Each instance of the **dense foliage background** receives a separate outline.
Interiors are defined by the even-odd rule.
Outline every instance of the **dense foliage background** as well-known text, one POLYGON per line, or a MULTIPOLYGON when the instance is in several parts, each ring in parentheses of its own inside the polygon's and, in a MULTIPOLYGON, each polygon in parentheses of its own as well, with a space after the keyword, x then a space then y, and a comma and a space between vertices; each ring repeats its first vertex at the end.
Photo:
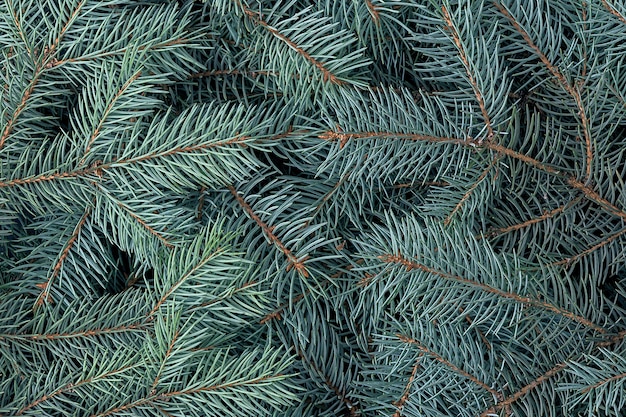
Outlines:
POLYGON ((3 0, 0 11, 0 415, 75 416, 623 416, 626 374, 625 272, 626 224, 626 6, 619 0, 494 1, 358 0, 329 1, 3 0))

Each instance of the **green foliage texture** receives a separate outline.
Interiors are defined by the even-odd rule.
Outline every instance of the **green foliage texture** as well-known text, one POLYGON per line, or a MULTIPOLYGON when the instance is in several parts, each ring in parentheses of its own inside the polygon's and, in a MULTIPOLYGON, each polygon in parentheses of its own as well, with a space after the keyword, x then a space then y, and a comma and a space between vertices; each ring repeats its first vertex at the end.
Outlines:
POLYGON ((622 0, 206 0, 2 0, 0 7, 0 416, 472 416, 624 416, 626 382, 626 6, 622 0))

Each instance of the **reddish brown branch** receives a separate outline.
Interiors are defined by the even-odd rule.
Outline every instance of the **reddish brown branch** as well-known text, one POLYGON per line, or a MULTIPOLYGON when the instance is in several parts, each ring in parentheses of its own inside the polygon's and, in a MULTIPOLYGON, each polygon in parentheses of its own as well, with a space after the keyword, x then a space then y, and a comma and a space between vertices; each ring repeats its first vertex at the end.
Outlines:
POLYGON ((487 417, 495 415, 500 410, 509 406, 543 383, 558 373, 567 366, 565 363, 560 363, 554 367, 513 394, 497 404, 481 413, 479 417, 487 417))
MULTIPOLYGON (((172 353, 172 351, 177 340, 179 336, 179 331, 176 331, 176 332, 173 337, 168 346, 168 348, 161 363, 161 366, 164 366, 165 363, 172 353)), ((157 374, 152 384, 151 389, 152 390, 156 387, 159 381, 162 372, 162 368, 157 374)))
POLYGON ((593 246, 575 255, 561 260, 556 262, 552 263, 552 265, 567 265, 578 260, 579 259, 590 254, 599 249, 605 246, 626 233, 626 228, 624 228, 619 231, 593 246))
POLYGON ((270 71, 260 70, 242 71, 235 69, 229 70, 215 70, 196 73, 190 75, 189 78, 199 78, 215 76, 226 75, 234 75, 232 76, 241 75, 251 76, 249 77, 255 78, 260 75, 271 76, 278 76, 280 73, 270 71))
POLYGON ((299 260, 282 242, 273 232, 274 228, 269 226, 264 222, 261 219, 244 199, 239 194, 235 188, 231 184, 228 188, 239 204, 246 212, 257 224, 262 230, 266 236, 286 257, 288 261, 287 271, 294 269, 301 275, 307 279, 310 275, 304 263, 305 259, 299 260))
POLYGON ((626 378, 626 373, 621 373, 605 379, 585 388, 580 392, 584 394, 594 389, 596 389, 602 385, 624 378, 626 378))
POLYGON ((314 58, 307 52, 285 35, 281 33, 276 29, 265 21, 256 13, 248 8, 244 5, 241 5, 245 13, 252 21, 266 29, 273 35, 285 42, 290 48, 294 50, 306 60, 318 69, 319 69, 323 76, 323 81, 338 85, 341 85, 345 83, 324 66, 324 64, 314 58))
POLYGON ((374 23, 378 26, 380 23, 380 14, 378 10, 378 7, 373 4, 371 0, 365 0, 366 5, 374 23))
POLYGON ((623 23, 626 24, 626 18, 620 13, 611 5, 605 0, 601 0, 603 5, 605 9, 623 23))
POLYGON ((407 271, 417 270, 449 280, 450 280, 481 289, 481 290, 498 296, 504 298, 513 300, 522 304, 530 305, 544 309, 565 317, 571 320, 581 324, 590 329, 599 333, 606 333, 606 330, 587 319, 577 315, 569 311, 538 299, 524 296, 514 293, 501 290, 480 282, 475 281, 431 268, 417 262, 411 261, 399 254, 396 255, 387 254, 379 256, 379 259, 385 263, 398 264, 404 266, 407 271))
POLYGON ((215 251, 211 252, 209 255, 202 259, 195 265, 176 282, 170 288, 158 301, 146 316, 149 318, 154 315, 154 314, 173 292, 177 289, 193 274, 200 268, 204 265, 211 260, 224 253, 224 249, 218 247, 215 251))
POLYGON ((109 410, 102 413, 94 414, 90 417, 103 417, 138 407, 143 405, 150 404, 160 400, 167 401, 169 398, 195 394, 205 392, 209 392, 241 386, 252 385, 258 384, 273 378, 278 378, 284 376, 281 374, 260 377, 246 381, 237 380, 239 381, 223 384, 218 384, 210 386, 178 391, 173 391, 157 395, 152 395, 120 406, 109 410))
POLYGON ((101 130, 107 117, 112 110, 114 105, 135 80, 137 80, 141 75, 141 71, 137 71, 134 75, 129 78, 116 93, 109 103, 104 111, 99 123, 98 123, 88 142, 82 159, 79 163, 79 165, 82 165, 87 155, 90 151, 93 143, 95 141, 101 130))
POLYGON ((121 202, 118 202, 117 205, 124 210, 143 227, 152 235, 162 242, 165 246, 169 248, 175 247, 157 231, 149 225, 140 217, 136 214, 128 207, 121 202))
POLYGON ((465 70, 482 114, 488 133, 488 141, 494 136, 492 125, 485 103, 484 99, 479 86, 471 71, 472 67, 471 66, 459 34, 456 29, 449 13, 446 7, 442 6, 443 17, 446 25, 443 29, 450 32, 454 43, 459 53, 460 58, 463 63, 465 70))
POLYGON ((104 374, 82 380, 75 383, 71 383, 67 384, 60 388, 50 394, 44 395, 26 406, 17 411, 16 415, 22 415, 26 411, 33 408, 42 403, 58 395, 72 390, 83 385, 88 384, 95 380, 105 378, 122 372, 132 367, 132 365, 128 365, 121 368, 106 372, 104 374))
POLYGON ((604 208, 612 214, 626 220, 626 212, 625 212, 611 203, 607 200, 603 198, 589 186, 582 183, 574 178, 570 178, 568 181, 569 185, 578 190, 582 191, 585 197, 595 202, 604 208))
POLYGON ((528 45, 534 52, 552 75, 556 78, 562 87, 573 99, 576 104, 577 110, 577 114, 581 122, 586 148, 586 161, 585 178, 588 180, 591 176, 591 167, 593 158, 592 141, 589 128, 589 121, 586 115, 585 110, 580 92, 577 88, 569 83, 564 75, 559 70, 547 57, 534 42, 528 33, 510 13, 504 6, 495 1, 493 3, 498 10, 508 19, 514 28, 522 37, 528 45))
POLYGON ((13 339, 30 340, 34 341, 53 340, 65 339, 81 337, 93 337, 108 334, 112 334, 122 332, 139 330, 143 330, 143 325, 137 322, 136 324, 120 326, 108 328, 88 330, 69 333, 31 334, 0 334, 0 338, 13 339))
POLYGON ((401 417, 402 410, 409 398, 410 394, 411 387, 414 381, 417 371, 420 367, 419 363, 422 357, 422 354, 420 354, 417 359, 413 367, 406 386, 401 397, 398 401, 394 402, 393 405, 399 409, 394 413, 393 417, 401 417))
POLYGON ((456 205, 455 207, 444 220, 444 225, 449 225, 452 220, 453 216, 461 209, 463 205, 471 195, 478 186, 485 178, 491 170, 498 158, 494 158, 487 168, 483 171, 474 183, 470 186, 456 205))
POLYGON ((526 221, 506 227, 493 230, 484 235, 480 235, 476 236, 477 239, 488 238, 492 238, 504 234, 525 228, 535 224, 551 218, 561 213, 568 207, 578 202, 581 198, 580 197, 567 204, 558 207, 552 210, 544 212, 542 215, 526 221))
POLYGON ((50 293, 50 288, 54 280, 59 274, 64 262, 72 249, 85 223, 91 212, 90 207, 87 207, 83 215, 80 219, 72 234, 63 249, 57 261, 52 269, 52 273, 46 281, 35 285, 42 290, 35 303, 35 307, 38 307, 42 305, 46 302, 53 302, 50 293))
POLYGON ((456 373, 461 375, 482 388, 497 398, 502 396, 501 394, 473 375, 455 365, 444 358, 440 355, 424 346, 418 341, 412 338, 399 334, 395 335, 403 342, 416 346, 421 352, 441 363, 456 373))
MULTIPOLYGON (((68 20, 64 25, 52 44, 44 48, 44 55, 35 68, 33 77, 23 94, 20 102, 9 119, 0 137, 0 149, 2 149, 6 141, 11 134, 18 118, 25 108, 28 100, 31 96, 39 80, 45 69, 49 68, 49 63, 54 60, 54 55, 62 38, 69 28, 73 20, 80 11, 86 0, 82 0, 78 4, 68 20)), ((17 28, 24 40, 25 38, 16 15, 13 15, 17 28)), ((26 47, 28 52, 32 54, 27 45, 26 47)))
POLYGON ((4 182, 0 182, 0 188, 24 185, 57 180, 64 179, 85 177, 94 174, 100 176, 104 171, 126 165, 130 165, 155 159, 167 157, 180 154, 197 152, 217 147, 240 143, 244 147, 244 141, 249 137, 239 136, 234 138, 207 144, 175 148, 165 152, 143 155, 139 157, 124 159, 119 159, 103 164, 95 164, 88 168, 66 172, 47 175, 41 175, 30 177, 11 180, 4 182))

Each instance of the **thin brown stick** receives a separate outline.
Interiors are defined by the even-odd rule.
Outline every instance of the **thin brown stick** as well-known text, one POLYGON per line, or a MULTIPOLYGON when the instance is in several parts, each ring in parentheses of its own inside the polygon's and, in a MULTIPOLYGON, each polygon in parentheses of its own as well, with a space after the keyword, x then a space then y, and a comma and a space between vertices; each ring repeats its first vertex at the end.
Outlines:
POLYGON ((477 179, 467 190, 451 212, 448 215, 444 220, 444 225, 449 225, 452 219, 457 212, 462 208, 464 204, 469 198, 474 191, 478 186, 486 177, 494 166, 498 158, 494 158, 487 168, 484 169, 477 179))
POLYGON ((161 306, 169 297, 176 290, 191 276, 199 269, 215 258, 224 253, 224 249, 219 247, 215 250, 202 259, 187 272, 174 283, 157 302, 146 316, 147 318, 151 318, 158 310, 161 306))
POLYGON ((513 394, 497 404, 481 413, 479 417, 488 417, 493 415, 502 409, 508 407, 532 390, 534 389, 558 373, 568 365, 564 363, 560 363, 539 377, 523 387, 513 394))
POLYGON ((35 307, 38 307, 42 305, 46 302, 50 303, 53 302, 50 292, 51 286, 56 277, 59 275, 64 262, 72 249, 79 235, 91 212, 91 208, 88 206, 76 226, 72 234, 65 245, 57 261, 53 267, 50 277, 44 282, 35 285, 42 290, 40 294, 39 294, 35 303, 35 307))
POLYGON ((378 26, 380 25, 380 14, 378 10, 378 7, 373 4, 371 0, 365 0, 366 5, 369 12, 375 25, 378 26))
POLYGON ((588 392, 601 386, 609 383, 613 381, 616 381, 623 378, 626 378, 626 373, 622 373, 610 377, 600 381, 592 385, 587 387, 580 392, 584 394, 588 392))
MULTIPOLYGON (((45 69, 49 68, 49 64, 54 60, 54 55, 63 37, 82 8, 86 0, 81 0, 71 14, 68 20, 61 29, 58 35, 54 40, 52 44, 44 48, 44 56, 35 68, 32 80, 29 83, 28 87, 25 89, 20 102, 9 119, 0 137, 0 149, 2 149, 6 141, 13 131, 14 126, 27 104, 28 100, 31 96, 39 80, 45 69)), ((14 22, 26 45, 27 45, 22 29, 16 14, 13 14, 14 22)), ((32 55, 32 51, 26 46, 29 55, 32 55)), ((13 8, 12 2, 9 2, 9 6, 13 8)))
POLYGON ((583 257, 586 256, 607 245, 626 233, 626 227, 615 233, 611 235, 600 242, 572 256, 553 263, 550 265, 567 265, 578 260, 583 257))
POLYGON ((141 76, 141 71, 138 71, 130 77, 122 86, 116 93, 110 101, 103 113, 98 124, 89 139, 82 158, 78 165, 82 165, 91 149, 91 147, 99 134, 108 116, 112 110, 115 104, 124 93, 131 85, 135 81, 141 76))
POLYGON ((0 339, 12 339, 32 341, 56 340, 98 336, 123 332, 143 330, 143 324, 139 323, 107 328, 101 328, 89 330, 67 333, 51 333, 47 334, 43 333, 25 334, 0 334, 0 339))
POLYGON ((592 330, 602 334, 606 333, 605 329, 589 320, 567 310, 537 299, 520 295, 516 293, 508 292, 495 288, 486 284, 434 269, 420 263, 408 260, 407 258, 400 254, 393 255, 389 254, 378 256, 382 262, 401 265, 405 267, 407 271, 418 270, 449 280, 461 283, 470 286, 478 288, 488 293, 494 294, 500 297, 513 300, 522 304, 526 304, 545 309, 579 323, 592 330))
POLYGON ((604 8, 610 13, 623 23, 626 24, 626 18, 611 5, 605 0, 601 0, 604 8))
POLYGON ((108 377, 122 372, 132 367, 132 365, 127 365, 127 366, 106 372, 104 374, 81 380, 75 383, 70 383, 65 385, 60 388, 49 394, 44 395, 17 411, 15 415, 22 415, 26 411, 33 408, 42 403, 47 401, 52 398, 58 395, 84 385, 91 383, 92 381, 108 377))
POLYGON ((24 185, 64 179, 86 177, 90 175, 95 175, 102 176, 101 172, 112 169, 147 161, 187 153, 192 153, 222 146, 227 146, 233 144, 239 144, 245 147, 245 140, 250 138, 243 136, 233 138, 208 144, 174 148, 164 152, 148 154, 133 158, 121 159, 115 159, 110 162, 102 164, 95 164, 87 168, 66 172, 15 179, 4 182, 0 182, 0 188, 24 185))
POLYGON ((113 408, 101 413, 91 415, 90 417, 105 417, 117 413, 128 410, 148 404, 152 404, 156 401, 162 400, 166 401, 170 398, 178 397, 187 395, 191 395, 204 392, 209 392, 241 386, 253 385, 262 383, 270 379, 283 377, 282 373, 275 375, 265 376, 246 381, 239 381, 222 384, 217 384, 209 386, 185 390, 173 391, 157 395, 151 395, 141 399, 113 408))
POLYGON ((418 341, 405 335, 397 334, 398 339, 405 343, 407 343, 415 346, 423 353, 449 368, 454 372, 459 374, 466 378, 491 394, 497 398, 502 395, 501 394, 473 375, 455 365, 435 352, 429 349, 418 341))
POLYGON ((164 237, 144 220, 139 216, 133 212, 130 208, 121 202, 117 201, 117 205, 125 211, 152 235, 162 242, 165 246, 169 248, 175 247, 164 237))
POLYGON ((488 133, 487 139, 490 140, 494 137, 494 133, 491 120, 486 107, 484 98, 479 85, 478 84, 472 73, 472 69, 460 36, 455 27, 450 14, 446 7, 442 6, 443 17, 445 24, 444 29, 450 32, 454 43, 459 53, 459 56, 463 64, 471 86, 482 114, 488 133))
POLYGON ((245 6, 246 5, 241 4, 245 14, 247 16, 255 23, 269 31, 273 35, 281 40, 319 70, 322 73, 324 82, 329 82, 333 84, 341 85, 346 83, 340 79, 325 67, 324 63, 319 61, 314 58, 307 52, 288 37, 280 32, 264 20, 256 13, 245 6))
POLYGON ((496 1, 492 2, 498 10, 508 19, 513 27, 522 37, 546 67, 551 74, 556 78, 562 87, 573 99, 577 108, 577 114, 581 122, 586 148, 586 156, 585 177, 588 181, 591 176, 591 167, 593 159, 592 139, 590 135, 589 126, 589 121, 586 115, 585 110, 580 92, 577 88, 569 83, 564 75, 559 70, 547 57, 534 42, 528 33, 510 13, 505 7, 496 1))
POLYGON ((310 275, 304 263, 305 259, 299 260, 282 242, 273 232, 274 228, 269 226, 264 222, 261 219, 254 211, 248 203, 243 198, 231 184, 228 188, 239 204, 245 211, 257 224, 262 230, 266 236, 286 257, 288 261, 287 271, 294 269, 301 275, 307 279, 310 275))
POLYGON ((393 417, 401 417, 402 410, 409 398, 410 394, 411 387, 413 383, 418 370, 420 366, 419 364, 423 355, 424 354, 420 353, 413 367, 407 383, 403 392, 403 394, 400 399, 392 404, 397 408, 396 412, 394 413, 393 417))

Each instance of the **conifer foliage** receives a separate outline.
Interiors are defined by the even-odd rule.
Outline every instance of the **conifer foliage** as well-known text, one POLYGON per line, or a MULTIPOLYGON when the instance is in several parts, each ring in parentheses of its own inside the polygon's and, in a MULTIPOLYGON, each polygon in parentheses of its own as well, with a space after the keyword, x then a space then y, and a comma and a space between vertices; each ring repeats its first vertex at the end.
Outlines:
POLYGON ((626 5, 620 0, 316 0, 181 0, 3 0, 0 9, 0 416, 596 416, 621 416, 626 406, 626 5))

